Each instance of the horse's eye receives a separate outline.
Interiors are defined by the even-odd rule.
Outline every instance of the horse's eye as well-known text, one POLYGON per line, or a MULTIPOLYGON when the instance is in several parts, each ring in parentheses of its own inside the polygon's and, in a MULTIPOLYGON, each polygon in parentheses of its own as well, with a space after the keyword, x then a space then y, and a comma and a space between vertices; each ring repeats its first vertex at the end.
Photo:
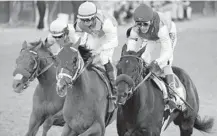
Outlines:
POLYGON ((125 92, 123 96, 126 97, 128 94, 125 92))
POLYGON ((136 72, 137 71, 136 67, 134 70, 133 68, 133 72, 136 72))

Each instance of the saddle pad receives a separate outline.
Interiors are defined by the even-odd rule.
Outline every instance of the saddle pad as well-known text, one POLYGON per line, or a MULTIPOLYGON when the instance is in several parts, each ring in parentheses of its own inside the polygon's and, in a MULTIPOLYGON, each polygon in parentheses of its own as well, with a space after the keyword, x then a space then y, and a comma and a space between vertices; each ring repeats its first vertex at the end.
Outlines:
MULTIPOLYGON (((179 96, 185 100, 186 100, 186 91, 184 86, 176 75, 173 76, 175 76, 175 80, 177 89, 177 92, 176 92, 179 96)), ((167 92, 167 88, 164 82, 162 81, 164 80, 160 80, 156 77, 153 77, 152 79, 156 84, 162 92, 167 92)))

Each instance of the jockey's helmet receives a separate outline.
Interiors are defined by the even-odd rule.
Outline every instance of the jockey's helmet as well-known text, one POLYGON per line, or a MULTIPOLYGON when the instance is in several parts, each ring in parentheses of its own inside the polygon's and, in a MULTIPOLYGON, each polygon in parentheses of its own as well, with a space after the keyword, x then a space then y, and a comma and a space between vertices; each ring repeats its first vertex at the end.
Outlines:
POLYGON ((153 9, 145 4, 142 4, 135 9, 133 17, 134 17, 134 21, 137 22, 147 22, 152 20, 153 18, 153 13, 154 15, 153 10, 153 9))
POLYGON ((50 26, 49 30, 53 37, 57 37, 61 36, 66 33, 68 25, 67 21, 61 20, 62 19, 57 19, 53 21, 50 25, 50 26))
POLYGON ((93 18, 96 14, 97 13, 97 9, 96 5, 92 2, 85 2, 81 4, 78 9, 78 13, 77 17, 80 19, 89 19, 93 18))

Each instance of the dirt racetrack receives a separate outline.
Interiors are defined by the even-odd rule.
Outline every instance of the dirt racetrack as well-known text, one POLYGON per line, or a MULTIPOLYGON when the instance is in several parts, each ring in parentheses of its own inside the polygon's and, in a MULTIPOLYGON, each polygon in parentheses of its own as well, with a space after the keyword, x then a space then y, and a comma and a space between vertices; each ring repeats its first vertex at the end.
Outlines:
MULTIPOLYGON (((178 66, 186 70, 190 75, 198 89, 200 100, 200 115, 203 116, 207 115, 217 118, 217 54, 217 17, 197 17, 190 21, 179 23, 177 23, 178 33, 178 42, 175 51, 174 65, 178 66)), ((18 94, 12 91, 12 73, 14 69, 16 59, 20 51, 23 40, 33 40, 38 37, 46 38, 45 37, 48 32, 35 30, 34 28, 0 28, 0 136, 24 136, 28 127, 29 118, 32 106, 32 97, 37 81, 35 80, 22 94, 18 94)), ((172 124, 162 135, 172 136, 179 135, 179 130, 172 124)), ((115 121, 106 130, 106 136, 117 136, 115 121)), ((47 135, 52 136, 57 136, 61 134, 62 128, 58 127, 52 127, 47 135)), ((126 30, 126 26, 118 28, 120 29, 120 46, 125 42, 124 34, 126 30)), ((119 59, 121 46, 117 48, 114 57, 115 60, 119 59)), ((201 136, 204 134, 194 129, 194 133, 193 136, 201 136)), ((216 136, 216 125, 214 125, 213 132, 209 136, 216 136)), ((37 136, 41 135, 41 127, 37 136)))

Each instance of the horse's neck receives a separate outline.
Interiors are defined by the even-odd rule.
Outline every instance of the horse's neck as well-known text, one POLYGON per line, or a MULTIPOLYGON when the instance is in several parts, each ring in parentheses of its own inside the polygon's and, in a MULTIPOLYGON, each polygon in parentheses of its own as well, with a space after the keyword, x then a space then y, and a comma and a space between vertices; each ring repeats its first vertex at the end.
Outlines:
MULTIPOLYGON (((45 85, 56 83, 56 67, 54 67, 54 65, 52 66, 45 71, 40 75, 37 77, 38 80, 40 84, 45 85)), ((50 64, 46 64, 46 65, 42 63, 40 66, 39 73, 46 67, 50 64)))
POLYGON ((123 107, 124 113, 127 118, 132 121, 136 121, 135 118, 130 118, 133 117, 137 117, 140 112, 145 110, 148 111, 154 109, 152 108, 154 101, 153 102, 154 98, 153 100, 154 93, 152 91, 154 90, 149 90, 148 87, 150 81, 147 81, 141 85, 136 92, 134 92, 133 96, 129 99, 123 107))
POLYGON ((87 82, 89 82, 88 71, 89 70, 84 70, 81 74, 77 79, 74 84, 75 91, 79 91, 79 93, 83 93, 84 95, 88 93, 87 91, 90 89, 87 89, 89 83, 87 82))

